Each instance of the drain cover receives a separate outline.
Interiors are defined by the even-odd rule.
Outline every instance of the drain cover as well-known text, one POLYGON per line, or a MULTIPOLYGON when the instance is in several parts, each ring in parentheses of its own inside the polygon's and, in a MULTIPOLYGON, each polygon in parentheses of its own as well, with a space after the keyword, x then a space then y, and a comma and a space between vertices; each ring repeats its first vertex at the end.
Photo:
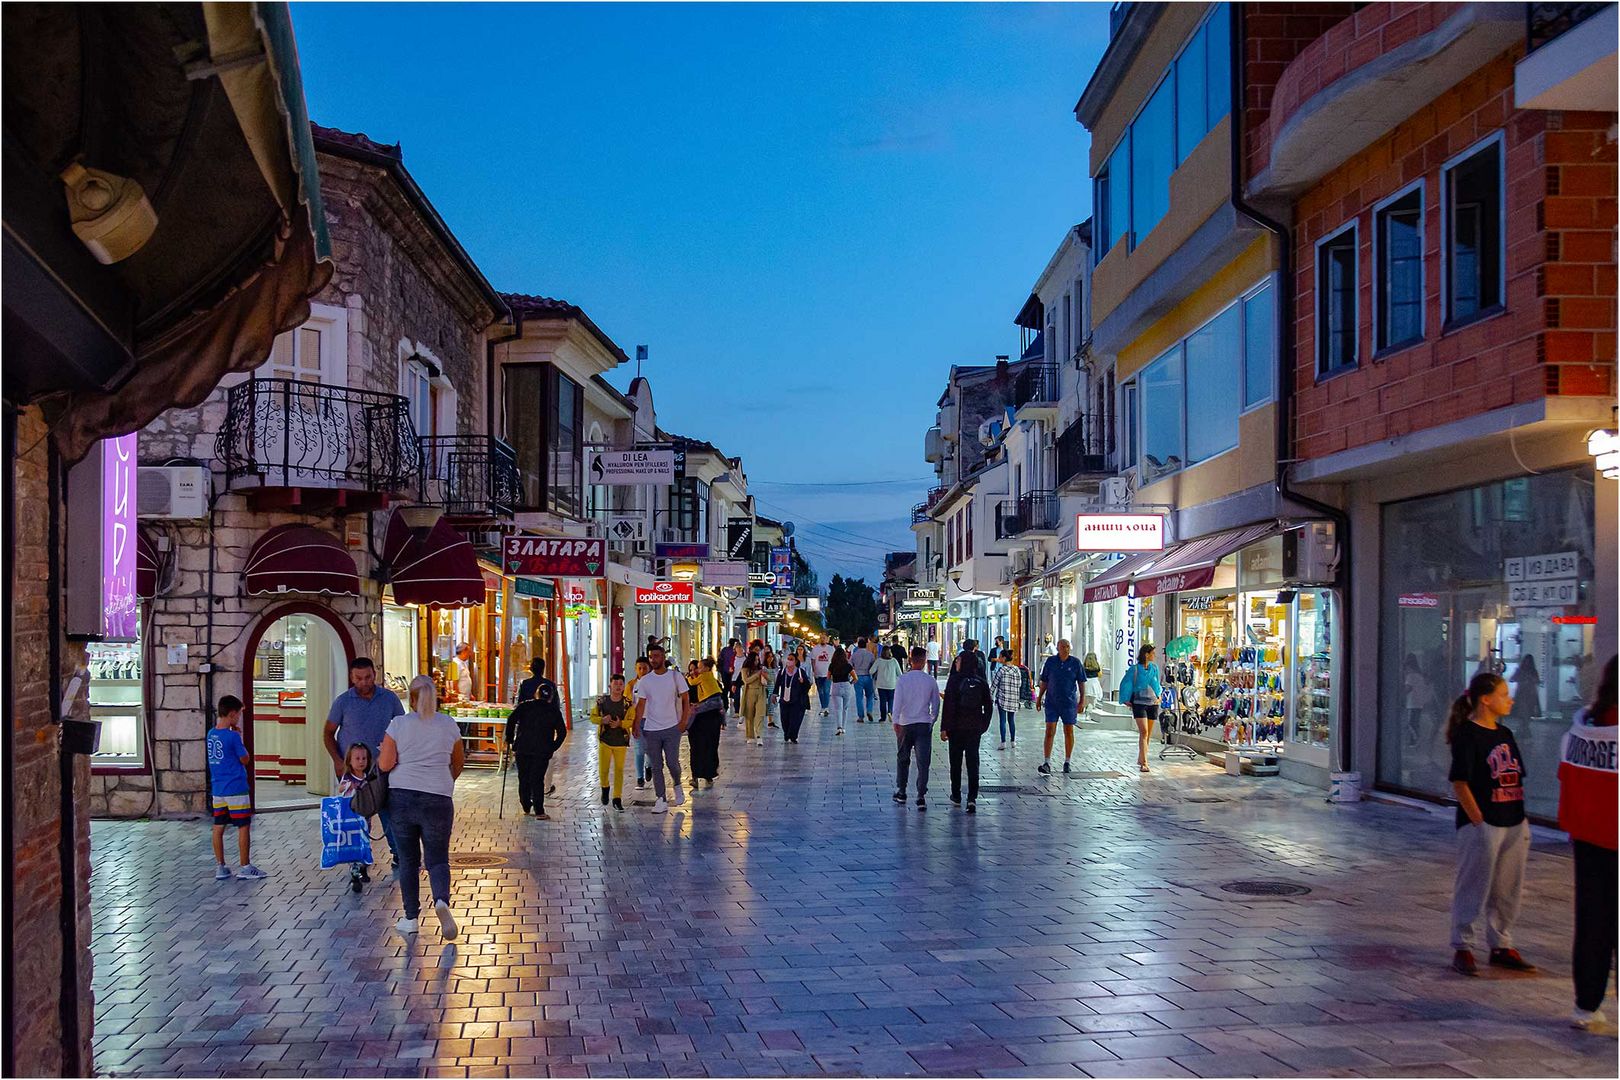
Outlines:
POLYGON ((1218 886, 1222 891, 1241 895, 1256 896, 1299 896, 1309 894, 1311 889, 1305 886, 1289 882, 1273 880, 1249 880, 1229 882, 1218 886))
POLYGON ((452 853, 449 862, 452 867, 463 868, 486 868, 506 865, 507 859, 500 855, 481 853, 452 853))

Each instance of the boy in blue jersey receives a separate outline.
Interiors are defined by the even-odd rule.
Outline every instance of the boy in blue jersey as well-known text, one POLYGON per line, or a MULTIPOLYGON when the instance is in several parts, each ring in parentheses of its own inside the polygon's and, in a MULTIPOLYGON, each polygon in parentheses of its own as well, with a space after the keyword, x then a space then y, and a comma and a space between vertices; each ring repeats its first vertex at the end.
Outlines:
POLYGON ((211 785, 211 802, 214 819, 212 843, 216 863, 215 880, 229 879, 233 876, 224 861, 224 832, 227 824, 236 825, 240 865, 234 876, 245 881, 269 876, 250 862, 251 802, 248 775, 252 760, 240 735, 243 707, 242 700, 227 694, 218 703, 215 727, 207 733, 206 746, 211 785))

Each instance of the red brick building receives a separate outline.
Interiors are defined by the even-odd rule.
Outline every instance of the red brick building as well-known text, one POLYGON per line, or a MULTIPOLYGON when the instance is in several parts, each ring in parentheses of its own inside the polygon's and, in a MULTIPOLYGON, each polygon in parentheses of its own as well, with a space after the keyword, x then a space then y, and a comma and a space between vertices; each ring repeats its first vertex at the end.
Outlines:
MULTIPOLYGON (((1447 787, 1437 726, 1445 703, 1482 664, 1505 672, 1519 700, 1514 721, 1531 770, 1545 776, 1559 736, 1615 647, 1615 483, 1594 474, 1586 434, 1615 424, 1616 169, 1613 5, 1535 5, 1527 40, 1524 5, 1382 4, 1322 6, 1300 16, 1284 5, 1245 5, 1245 192, 1251 203, 1287 227, 1290 309, 1284 313, 1293 484, 1349 513, 1351 576, 1355 768, 1384 787, 1443 797, 1447 787)), ((1555 794, 1549 785, 1530 810, 1548 817, 1555 794)))

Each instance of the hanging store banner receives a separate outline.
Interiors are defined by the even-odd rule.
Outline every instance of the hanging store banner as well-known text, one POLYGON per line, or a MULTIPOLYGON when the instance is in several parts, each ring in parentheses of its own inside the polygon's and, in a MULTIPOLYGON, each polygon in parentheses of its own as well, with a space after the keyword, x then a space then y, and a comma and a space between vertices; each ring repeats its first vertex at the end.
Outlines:
POLYGON ((710 545, 706 543, 673 543, 657 542, 655 546, 654 556, 661 559, 706 560, 710 558, 711 552, 710 545))
POLYGON ((71 635, 107 641, 135 641, 138 635, 136 500, 136 462, 137 436, 133 433, 103 440, 71 471, 67 507, 67 573, 66 632, 71 635))
POLYGON ((590 450, 587 455, 587 482, 593 485, 615 486, 666 485, 675 481, 675 454, 672 448, 639 448, 627 450, 590 450))
POLYGON ((645 539, 646 531, 646 520, 643 514, 634 514, 630 515, 611 515, 608 519, 606 530, 608 538, 613 541, 624 542, 637 542, 645 539))
POLYGON ((635 587, 635 604, 640 605, 658 605, 688 603, 694 602, 694 585, 688 582, 672 582, 663 581, 654 583, 651 587, 635 587))
POLYGON ((747 585, 749 576, 746 562, 726 560, 706 560, 701 563, 702 583, 706 586, 742 587, 747 585))
POLYGON ((746 560, 752 551, 753 517, 744 518, 734 517, 727 520, 727 533, 726 558, 736 560, 746 560))
POLYGON ((941 609, 927 609, 919 612, 919 619, 922 624, 937 624, 943 622, 947 614, 945 610, 941 609))
POLYGON ((598 578, 604 576, 606 560, 605 553, 606 541, 600 538, 568 538, 519 535, 506 537, 502 561, 511 574, 547 577, 598 578))
POLYGON ((1164 515, 1144 514, 1076 514, 1076 550, 1094 553, 1126 553, 1158 551, 1165 547, 1164 515))
POLYGON ((773 584, 778 590, 792 592, 794 575, 792 561, 792 548, 783 546, 771 548, 769 570, 775 577, 773 584))

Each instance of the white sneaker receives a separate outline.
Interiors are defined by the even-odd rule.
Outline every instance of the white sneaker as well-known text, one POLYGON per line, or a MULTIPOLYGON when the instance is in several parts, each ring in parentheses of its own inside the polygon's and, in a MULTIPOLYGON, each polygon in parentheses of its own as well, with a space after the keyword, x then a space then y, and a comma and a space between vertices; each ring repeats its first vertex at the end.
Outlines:
POLYGON ((241 866, 236 872, 234 877, 239 880, 255 880, 264 879, 270 875, 250 863, 241 866))
POLYGON ((395 923, 395 929, 402 934, 408 935, 417 933, 418 929, 418 920, 414 919, 410 919, 402 917, 395 923))
POLYGON ((844 728, 840 727, 836 729, 835 734, 837 736, 842 736, 844 733, 844 728))
POLYGON ((1571 1027, 1584 1030, 1588 1030, 1604 1022, 1605 1018, 1601 1010, 1586 1011, 1577 1007, 1572 1010, 1570 1018, 1571 1027))
POLYGON ((678 807, 684 804, 686 800, 684 789, 678 784, 674 788, 671 801, 672 805, 678 807))
POLYGON ((442 936, 447 940, 453 940, 458 936, 459 928, 448 904, 444 900, 435 901, 434 910, 441 927, 442 936))
POLYGON ((664 814, 668 812, 669 807, 667 802, 664 798, 660 798, 655 801, 653 809, 653 813, 658 814, 664 814))

